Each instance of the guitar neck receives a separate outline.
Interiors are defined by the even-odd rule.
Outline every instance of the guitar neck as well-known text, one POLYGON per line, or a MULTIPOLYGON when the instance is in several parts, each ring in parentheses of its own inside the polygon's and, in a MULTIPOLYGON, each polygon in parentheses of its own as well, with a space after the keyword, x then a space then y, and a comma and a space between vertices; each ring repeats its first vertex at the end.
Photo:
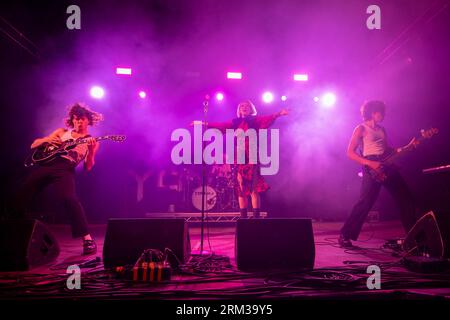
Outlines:
MULTIPOLYGON (((394 151, 391 155, 387 156, 383 162, 387 163, 391 163, 395 161, 402 156, 407 153, 415 149, 409 148, 401 148, 400 151, 394 151)), ((422 136, 416 139, 418 142, 419 143, 426 139, 422 136)))
MULTIPOLYGON (((87 143, 88 139, 87 138, 83 138, 81 139, 75 140, 68 143, 70 145, 75 145, 87 143)), ((110 136, 108 134, 107 136, 103 136, 97 137, 94 139, 97 141, 106 140, 110 139, 110 136)))

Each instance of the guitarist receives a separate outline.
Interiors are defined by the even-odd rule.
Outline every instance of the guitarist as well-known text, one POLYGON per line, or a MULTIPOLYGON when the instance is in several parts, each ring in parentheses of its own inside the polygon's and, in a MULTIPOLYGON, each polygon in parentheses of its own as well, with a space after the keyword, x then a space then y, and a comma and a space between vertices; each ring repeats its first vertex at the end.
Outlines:
POLYGON ((65 121, 67 129, 61 128, 56 130, 48 136, 34 140, 31 146, 32 149, 40 147, 46 144, 51 144, 58 146, 69 139, 87 138, 87 144, 79 144, 65 154, 62 154, 51 161, 36 166, 18 193, 16 199, 16 207, 23 216, 28 210, 34 196, 50 184, 54 185, 56 190, 59 194, 66 210, 70 216, 72 232, 72 236, 75 238, 81 237, 83 242, 83 255, 96 253, 97 249, 96 243, 90 235, 84 210, 76 195, 75 188, 75 168, 80 162, 84 160, 84 167, 87 171, 91 170, 95 163, 95 156, 99 148, 99 144, 94 138, 89 136, 88 128, 102 120, 102 115, 92 111, 86 106, 80 103, 77 103, 69 108, 68 117, 65 121))
POLYGON ((354 130, 348 147, 347 154, 350 159, 355 161, 363 166, 363 175, 360 196, 359 200, 355 205, 341 230, 339 241, 340 247, 352 247, 351 240, 357 240, 363 224, 368 214, 376 200, 380 191, 381 186, 384 185, 392 195, 399 207, 403 226, 407 233, 416 221, 415 208, 412 195, 404 180, 397 170, 390 168, 386 179, 382 183, 369 173, 371 169, 376 171, 381 169, 381 159, 383 155, 393 152, 400 152, 405 148, 409 149, 417 147, 418 142, 415 138, 406 146, 395 150, 390 147, 387 142, 387 135, 385 129, 379 124, 383 121, 385 114, 385 105, 383 101, 371 101, 365 102, 361 108, 361 112, 364 122, 357 126, 354 130), (358 147, 362 152, 362 156, 357 153, 358 147))

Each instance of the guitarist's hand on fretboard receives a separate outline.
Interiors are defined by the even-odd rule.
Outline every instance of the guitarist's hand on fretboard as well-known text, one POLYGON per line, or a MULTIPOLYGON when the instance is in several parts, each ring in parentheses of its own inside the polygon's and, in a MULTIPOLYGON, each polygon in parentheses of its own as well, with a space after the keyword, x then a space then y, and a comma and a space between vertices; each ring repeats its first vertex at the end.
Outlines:
POLYGON ((416 149, 420 142, 416 137, 415 137, 411 139, 411 140, 406 146, 398 148, 397 151, 399 153, 403 151, 410 151, 416 149))
POLYGON ((425 130, 421 129, 421 136, 418 138, 415 137, 405 146, 397 149, 397 153, 400 153, 404 151, 411 151, 417 148, 417 147, 424 139, 428 139, 432 137, 439 132, 437 128, 430 128, 432 129, 425 130))
POLYGON ((424 139, 428 139, 438 133, 438 129, 434 128, 427 130, 421 130, 421 136, 418 138, 413 138, 406 146, 396 149, 396 151, 392 152, 383 158, 383 157, 377 161, 373 161, 369 160, 364 163, 368 168, 369 166, 371 176, 377 181, 382 182, 386 180, 388 176, 388 168, 393 168, 394 160, 400 156, 408 151, 414 150, 424 139))
POLYGON ((91 153, 95 152, 98 148, 99 147, 99 143, 96 139, 92 137, 90 137, 86 138, 86 139, 89 151, 91 153))

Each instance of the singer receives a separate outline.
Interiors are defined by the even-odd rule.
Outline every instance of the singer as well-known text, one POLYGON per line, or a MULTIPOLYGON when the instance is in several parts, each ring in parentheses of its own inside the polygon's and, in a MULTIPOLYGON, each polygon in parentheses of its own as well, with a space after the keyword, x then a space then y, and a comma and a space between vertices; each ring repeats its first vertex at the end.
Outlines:
MULTIPOLYGON (((262 176, 259 160, 255 163, 249 162, 249 139, 247 135, 243 145, 245 157, 245 162, 242 164, 236 160, 236 155, 239 154, 239 143, 238 149, 235 155, 235 161, 237 168, 237 176, 236 191, 238 198, 241 218, 247 218, 248 204, 248 197, 251 197, 253 211, 253 215, 256 219, 260 217, 260 208, 261 206, 260 193, 270 189, 262 176)), ((257 116, 257 111, 253 103, 249 99, 238 104, 236 115, 238 117, 229 122, 221 123, 207 123, 208 128, 216 128, 223 132, 228 129, 232 129, 236 130, 240 129, 245 132, 250 129, 258 130, 261 129, 266 129, 272 125, 277 118, 288 114, 287 110, 283 109, 277 113, 265 116, 257 116)))

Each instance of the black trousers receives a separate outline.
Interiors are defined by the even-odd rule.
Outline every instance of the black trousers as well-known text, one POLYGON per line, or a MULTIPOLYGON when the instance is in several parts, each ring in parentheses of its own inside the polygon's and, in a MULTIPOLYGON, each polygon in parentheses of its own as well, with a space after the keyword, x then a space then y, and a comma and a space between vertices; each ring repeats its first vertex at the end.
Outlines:
POLYGON ((58 158, 48 164, 35 167, 32 172, 27 178, 17 194, 15 201, 15 208, 20 216, 24 217, 29 213, 32 202, 35 196, 49 185, 54 184, 58 197, 63 203, 66 210, 69 215, 71 224, 72 234, 73 238, 81 237, 89 234, 85 212, 76 195, 75 186, 75 167, 69 160, 62 158, 58 158))
POLYGON ((393 197, 397 204, 400 212, 400 217, 406 233, 412 228, 416 221, 416 209, 413 197, 405 181, 397 170, 391 170, 385 182, 380 183, 373 179, 369 173, 368 169, 364 167, 359 201, 354 206, 349 216, 341 230, 341 235, 348 239, 357 240, 365 220, 369 212, 377 199, 382 185, 387 188, 390 193, 393 197))

